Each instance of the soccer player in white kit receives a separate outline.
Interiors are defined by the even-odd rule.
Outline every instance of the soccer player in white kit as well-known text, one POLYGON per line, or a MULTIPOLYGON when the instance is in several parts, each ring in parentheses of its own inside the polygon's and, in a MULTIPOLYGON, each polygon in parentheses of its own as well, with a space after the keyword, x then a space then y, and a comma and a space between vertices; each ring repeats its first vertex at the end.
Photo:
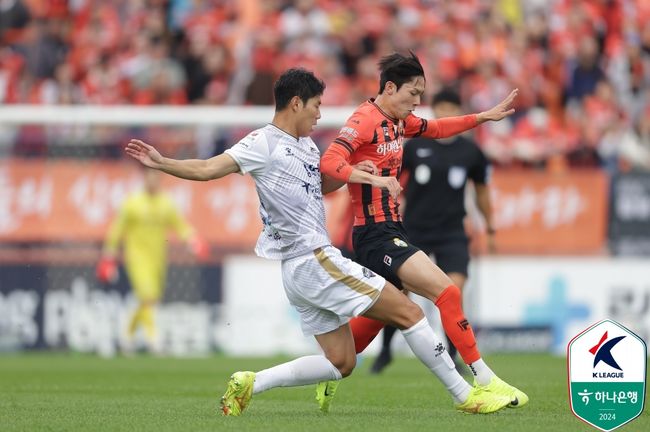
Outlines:
MULTIPOLYGON (((508 405, 509 399, 470 385, 458 374, 442 342, 429 325, 421 309, 382 277, 341 255, 338 249, 332 246, 326 230, 323 195, 341 187, 343 183, 320 174, 320 152, 309 136, 320 117, 320 99, 325 87, 323 82, 304 69, 294 68, 283 73, 274 85, 275 113, 271 124, 252 132, 224 153, 206 160, 177 160, 164 157, 153 147, 135 138, 127 144, 126 152, 144 165, 184 179, 203 181, 217 179, 233 173, 250 174, 255 181, 263 226, 255 250, 260 257, 281 260, 284 288, 290 302, 300 314, 303 334, 315 337, 323 351, 322 355, 305 356, 258 372, 234 372, 220 403, 223 415, 240 415, 250 402, 252 395, 277 387, 301 386, 329 380, 339 380, 351 373, 356 363, 355 347, 348 321, 352 317, 361 315, 391 324, 400 329, 412 351, 445 385, 459 410, 472 413, 487 413, 496 411, 508 405)), ((395 177, 382 177, 372 174, 374 164, 362 162, 349 180, 367 184, 387 190, 395 199, 402 189, 395 177)), ((335 386, 321 394, 327 408, 335 386)))

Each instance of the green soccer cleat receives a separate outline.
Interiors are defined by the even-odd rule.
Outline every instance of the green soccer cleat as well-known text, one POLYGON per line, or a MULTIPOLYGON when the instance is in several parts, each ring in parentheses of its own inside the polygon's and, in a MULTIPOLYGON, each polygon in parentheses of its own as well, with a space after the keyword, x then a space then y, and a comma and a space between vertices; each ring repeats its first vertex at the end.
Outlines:
POLYGON ((319 405, 321 412, 325 413, 329 413, 330 406, 340 382, 332 380, 330 381, 325 381, 317 383, 316 394, 316 399, 319 405))
POLYGON ((510 399, 505 396, 496 394, 493 392, 488 390, 483 387, 476 386, 471 389, 470 394, 465 402, 456 405, 457 410, 473 414, 487 414, 495 412, 506 407, 510 403, 510 399))
POLYGON ((508 384, 496 376, 494 376, 488 385, 479 387, 475 379, 474 382, 474 386, 488 390, 499 395, 505 396, 509 398, 510 402, 508 405, 509 408, 518 408, 522 407, 528 403, 529 397, 522 391, 508 384))
POLYGON ((228 383, 227 389, 221 400, 220 406, 224 416, 240 416, 249 404, 252 396, 255 373, 248 371, 243 372, 235 372, 231 377, 228 383))

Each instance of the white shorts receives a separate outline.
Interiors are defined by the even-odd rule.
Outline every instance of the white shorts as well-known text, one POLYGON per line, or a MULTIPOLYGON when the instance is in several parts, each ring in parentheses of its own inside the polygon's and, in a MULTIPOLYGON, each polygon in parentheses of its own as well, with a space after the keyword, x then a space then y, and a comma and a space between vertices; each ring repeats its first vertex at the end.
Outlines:
POLYGON ((342 256, 339 250, 332 246, 325 246, 307 254, 282 261, 282 273, 285 292, 290 302, 300 314, 303 334, 307 336, 323 334, 334 330, 347 323, 351 317, 359 316, 369 309, 378 298, 386 282, 384 278, 368 269, 342 256))

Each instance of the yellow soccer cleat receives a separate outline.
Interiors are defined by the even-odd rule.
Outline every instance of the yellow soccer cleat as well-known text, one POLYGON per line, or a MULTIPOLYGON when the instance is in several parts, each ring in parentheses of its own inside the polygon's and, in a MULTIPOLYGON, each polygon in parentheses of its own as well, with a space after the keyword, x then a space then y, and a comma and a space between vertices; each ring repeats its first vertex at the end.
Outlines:
POLYGON ((228 383, 227 389, 221 400, 220 406, 224 416, 240 416, 249 404, 252 396, 255 373, 248 371, 243 372, 235 372, 231 377, 228 383))
POLYGON ((317 383, 316 394, 316 399, 319 405, 320 410, 324 413, 328 413, 330 408, 331 403, 334 397, 336 391, 340 382, 341 381, 325 381, 317 383))
POLYGON ((496 394, 482 387, 476 386, 472 388, 472 389, 470 394, 465 402, 456 405, 457 410, 473 414, 487 414, 495 412, 506 407, 510 403, 510 399, 505 396, 496 394))
POLYGON ((522 391, 508 384, 496 376, 494 376, 488 385, 479 387, 475 379, 474 382, 474 386, 488 390, 499 395, 508 397, 510 401, 507 407, 514 408, 518 408, 522 407, 528 403, 529 397, 522 391))

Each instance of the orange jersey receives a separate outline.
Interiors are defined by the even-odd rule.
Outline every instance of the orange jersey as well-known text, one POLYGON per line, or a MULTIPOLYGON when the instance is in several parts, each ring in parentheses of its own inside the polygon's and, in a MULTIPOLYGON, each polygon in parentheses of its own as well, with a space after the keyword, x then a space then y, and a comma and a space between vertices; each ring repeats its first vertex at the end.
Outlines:
MULTIPOLYGON (((405 138, 424 136, 432 138, 442 138, 456 135, 477 125, 476 115, 470 115, 433 120, 426 120, 411 114, 404 119, 396 119, 384 112, 370 99, 359 106, 346 123, 321 159, 321 171, 333 178, 347 182, 352 171, 352 166, 364 160, 372 161, 378 168, 381 176, 391 176, 399 178, 401 170, 403 149, 402 145, 405 138)), ((348 185, 354 210, 355 226, 387 221, 401 221, 397 203, 386 190, 375 188, 368 184, 351 183, 348 185)))

